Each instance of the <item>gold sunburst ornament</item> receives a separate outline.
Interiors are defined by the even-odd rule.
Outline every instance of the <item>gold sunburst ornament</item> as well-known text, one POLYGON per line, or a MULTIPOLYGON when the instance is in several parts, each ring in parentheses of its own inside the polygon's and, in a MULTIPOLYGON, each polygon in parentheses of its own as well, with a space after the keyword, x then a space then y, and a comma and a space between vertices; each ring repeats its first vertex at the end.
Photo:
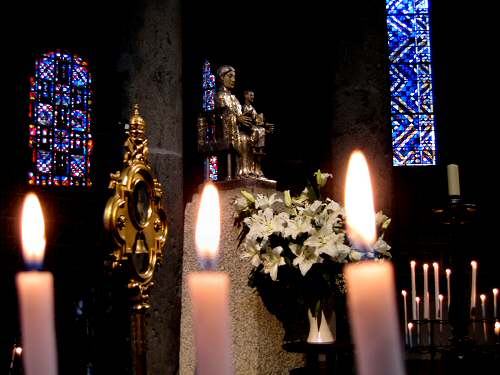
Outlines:
POLYGON ((148 160, 148 146, 144 131, 146 124, 139 112, 139 107, 136 103, 133 109, 133 113, 130 120, 129 136, 125 143, 124 168, 119 172, 112 174, 109 188, 114 190, 114 194, 107 202, 104 214, 104 221, 105 227, 112 235, 114 247, 112 254, 112 268, 125 272, 128 278, 128 285, 134 309, 141 310, 149 308, 149 297, 155 271, 163 259, 162 251, 167 238, 167 230, 166 215, 162 205, 163 189, 155 176, 148 160))

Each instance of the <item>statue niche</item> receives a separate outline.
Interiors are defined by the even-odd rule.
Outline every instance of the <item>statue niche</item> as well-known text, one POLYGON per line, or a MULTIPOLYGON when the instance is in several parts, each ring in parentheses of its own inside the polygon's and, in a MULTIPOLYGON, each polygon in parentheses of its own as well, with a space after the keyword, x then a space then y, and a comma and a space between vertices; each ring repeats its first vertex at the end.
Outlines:
POLYGON ((253 106, 254 92, 247 89, 244 94, 246 103, 242 106, 232 91, 236 82, 236 73, 234 68, 228 65, 221 66, 217 71, 218 89, 215 94, 215 77, 208 72, 206 62, 203 76, 207 75, 209 84, 205 84, 208 80, 204 76, 204 111, 198 119, 198 149, 206 155, 227 156, 227 180, 232 179, 232 172, 233 158, 235 162, 235 178, 252 178, 265 179, 261 166, 262 159, 265 154, 265 135, 273 131, 273 125, 265 122, 263 114, 258 114, 253 106), (213 95, 212 104, 206 105, 206 99, 213 95))

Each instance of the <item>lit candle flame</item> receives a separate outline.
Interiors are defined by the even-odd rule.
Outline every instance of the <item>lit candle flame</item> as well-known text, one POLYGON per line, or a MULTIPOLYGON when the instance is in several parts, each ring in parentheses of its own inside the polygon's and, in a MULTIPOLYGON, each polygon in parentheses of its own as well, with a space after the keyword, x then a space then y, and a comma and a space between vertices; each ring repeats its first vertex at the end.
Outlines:
POLYGON ((37 196, 33 193, 29 193, 26 197, 23 205, 21 227, 21 232, 23 252, 23 256, 26 264, 34 268, 41 268, 43 261, 45 246, 46 244, 44 219, 41 206, 37 196))
POLYGON ((15 353, 19 356, 21 355, 23 350, 22 347, 16 347, 15 349, 15 353))
POLYGON ((351 155, 348 166, 345 188, 345 201, 347 228, 350 239, 358 249, 369 249, 375 241, 376 232, 375 229, 375 216, 371 181, 368 166, 365 158, 362 152, 358 151, 354 151, 351 155))
POLYGON ((406 297, 407 293, 406 290, 402 290, 402 295, 406 297))
POLYGON ((485 294, 481 294, 480 297, 481 300, 484 304, 485 298, 486 300, 486 295, 485 294))
POLYGON ((498 289, 496 288, 493 289, 493 294, 496 296, 498 293, 498 289))
POLYGON ((427 271, 429 267, 429 265, 427 264, 423 264, 424 271, 427 271))
POLYGON ((220 208, 218 192, 214 184, 208 183, 204 188, 201 196, 201 200, 196 224, 195 237, 195 241, 197 252, 200 261, 204 266, 207 263, 214 263, 217 257, 219 244, 220 232, 220 208))
POLYGON ((477 267, 477 262, 475 261, 471 261, 471 264, 472 268, 476 269, 477 267))
POLYGON ((411 267, 415 267, 416 265, 416 261, 412 260, 410 263, 411 267))
POLYGON ((445 273, 446 271, 446 275, 448 275, 448 277, 451 273, 451 269, 446 269, 445 273))
POLYGON ((444 297, 442 294, 439 294, 438 297, 439 301, 443 301, 444 297))

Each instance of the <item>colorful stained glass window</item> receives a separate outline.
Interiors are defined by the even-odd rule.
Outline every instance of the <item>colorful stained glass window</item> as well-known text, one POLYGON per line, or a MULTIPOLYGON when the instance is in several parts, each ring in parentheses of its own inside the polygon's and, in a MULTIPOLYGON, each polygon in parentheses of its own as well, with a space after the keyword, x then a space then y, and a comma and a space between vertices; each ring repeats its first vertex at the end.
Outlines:
POLYGON ((401 166, 436 165, 436 151, 431 64, 429 0, 386 0, 390 68, 391 96, 391 112, 393 155, 393 166, 401 166))
MULTIPOLYGON (((216 91, 215 76, 212 74, 210 62, 206 60, 203 65, 202 86, 203 92, 202 105, 202 109, 205 114, 207 119, 211 118, 210 113, 214 110, 215 104, 215 95, 216 91)), ((205 162, 208 168, 205 168, 208 174, 207 178, 213 181, 218 180, 218 157, 212 155, 207 158, 205 162)), ((215 135, 215 123, 211 123, 207 125, 206 132, 206 141, 207 143, 211 141, 215 135)))
POLYGON ((78 56, 58 51, 46 53, 36 61, 35 75, 31 79, 29 115, 30 120, 29 131, 29 145, 32 150, 32 169, 29 173, 29 183, 33 185, 62 186, 92 186, 90 177, 91 155, 93 143, 91 131, 92 121, 92 100, 91 77, 87 63, 78 56))

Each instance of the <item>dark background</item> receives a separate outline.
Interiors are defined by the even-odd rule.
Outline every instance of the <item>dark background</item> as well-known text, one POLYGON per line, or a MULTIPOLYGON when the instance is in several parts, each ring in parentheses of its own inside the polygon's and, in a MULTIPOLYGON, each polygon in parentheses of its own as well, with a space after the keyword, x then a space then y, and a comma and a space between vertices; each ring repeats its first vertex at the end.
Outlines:
MULTIPOLYGON (((119 297, 102 265, 108 245, 102 226, 102 211, 109 194, 107 190, 109 172, 119 169, 123 139, 123 76, 118 68, 120 54, 131 31, 137 28, 143 5, 138 1, 112 3, 107 9, 99 2, 88 2, 77 7, 62 3, 37 5, 33 2, 14 5, 2 26, 4 49, 2 63, 3 77, 2 176, 0 184, 0 262, 2 269, 0 281, 4 312, 0 332, 0 373, 8 366, 11 346, 19 339, 17 303, 14 276, 22 267, 18 226, 21 201, 26 191, 35 190, 44 202, 48 240, 46 266, 55 276, 57 325, 61 373, 80 374, 90 362, 102 373, 126 373, 128 364, 125 359, 119 366, 102 353, 122 353, 128 347, 119 297), (94 185, 91 189, 31 188, 26 184, 30 153, 27 144, 29 78, 34 72, 34 61, 38 54, 57 48, 77 53, 88 61, 94 78, 94 185)), ((256 92, 255 108, 279 129, 270 141, 269 160, 265 167, 266 174, 285 188, 301 185, 306 177, 319 168, 331 170, 331 146, 336 126, 331 106, 339 60, 349 65, 349 48, 356 49, 368 37, 386 38, 385 31, 362 28, 368 17, 380 17, 380 2, 375 0, 358 2, 310 2, 293 5, 289 2, 246 2, 212 1, 183 3, 184 176, 185 200, 189 200, 202 181, 202 159, 196 148, 196 118, 201 107, 201 70, 204 59, 208 58, 216 69, 221 63, 235 66, 237 73, 237 96, 248 87, 256 92)), ((477 203, 480 212, 476 229, 470 233, 470 255, 479 261, 478 290, 485 292, 499 286, 498 266, 500 258, 496 237, 499 207, 496 178, 498 173, 497 138, 497 107, 499 76, 497 63, 491 56, 497 42, 493 13, 477 7, 458 8, 437 0, 432 7, 432 42, 438 164, 433 167, 392 168, 392 207, 381 207, 394 218, 389 237, 397 268, 398 288, 409 288, 409 260, 447 262, 450 251, 446 229, 433 222, 431 209, 447 202, 446 164, 459 163, 463 196, 466 201, 477 203)), ((388 75, 387 66, 380 66, 380 75, 388 75)), ((369 65, 373 56, 363 55, 369 65)), ((389 122, 386 136, 391 138, 389 122)), ((390 109, 387 92, 387 114, 390 109)))

